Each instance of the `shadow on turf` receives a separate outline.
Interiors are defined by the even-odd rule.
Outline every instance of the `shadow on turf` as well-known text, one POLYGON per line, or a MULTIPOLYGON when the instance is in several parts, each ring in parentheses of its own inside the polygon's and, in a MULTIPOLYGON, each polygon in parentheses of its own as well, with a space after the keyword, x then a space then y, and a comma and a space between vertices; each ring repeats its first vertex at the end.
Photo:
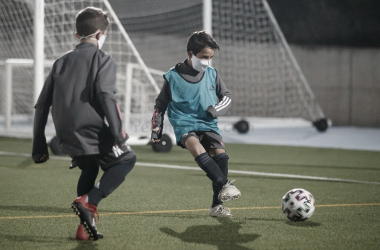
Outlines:
POLYGON ((38 206, 0 206, 0 210, 22 211, 31 212, 47 212, 58 213, 63 214, 61 213, 67 214, 71 214, 72 212, 73 211, 69 208, 71 207, 65 208, 54 207, 38 206))
POLYGON ((204 244, 216 246, 218 250, 229 250, 231 249, 238 250, 251 249, 237 244, 247 243, 255 240, 261 235, 255 234, 239 234, 239 230, 243 227, 240 225, 245 222, 237 222, 227 218, 216 218, 222 225, 201 225, 188 227, 184 232, 179 233, 170 228, 165 227, 160 229, 160 231, 166 234, 179 239, 184 242, 191 243, 204 244))
MULTIPOLYGON (((0 242, 4 242, 4 240, 6 240, 16 242, 22 242, 41 243, 45 243, 50 245, 53 249, 54 243, 58 246, 60 246, 64 243, 66 243, 74 241, 74 237, 61 237, 63 238, 58 237, 38 236, 17 235, 5 234, 0 234, 0 242)), ((94 244, 94 241, 90 240, 88 241, 78 241, 77 240, 78 244, 75 248, 72 248, 72 250, 84 250, 89 249, 94 250, 98 249, 96 244, 94 244)))
POLYGON ((317 227, 321 226, 321 224, 316 222, 310 221, 306 220, 308 221, 304 221, 294 222, 289 220, 285 222, 287 223, 285 224, 291 225, 289 226, 302 227, 317 227))
MULTIPOLYGON (((94 241, 90 240, 86 241, 78 241, 78 243, 77 247, 70 249, 73 250, 87 250, 85 249, 92 250, 97 250, 98 248, 96 244, 94 244, 94 241)), ((73 238, 72 240, 74 240, 73 238)))
POLYGON ((17 168, 26 168, 31 166, 35 164, 32 158, 29 158, 23 161, 19 164, 18 163, 17 168))
POLYGON ((0 242, 3 242, 3 240, 13 241, 16 242, 25 242, 44 243, 50 243, 48 244, 54 243, 59 244, 63 243, 67 243, 69 240, 68 238, 62 237, 63 238, 58 237, 38 236, 18 235, 4 234, 0 234, 0 242))

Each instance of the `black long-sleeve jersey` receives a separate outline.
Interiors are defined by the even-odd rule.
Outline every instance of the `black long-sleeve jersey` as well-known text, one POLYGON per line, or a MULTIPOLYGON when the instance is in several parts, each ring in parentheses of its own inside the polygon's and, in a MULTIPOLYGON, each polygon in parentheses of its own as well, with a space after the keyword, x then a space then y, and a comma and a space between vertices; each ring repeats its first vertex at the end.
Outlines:
POLYGON ((52 107, 52 115, 57 135, 61 143, 61 147, 72 157, 76 156, 106 153, 110 151, 115 142, 121 146, 128 138, 123 130, 119 107, 115 98, 116 88, 116 66, 111 57, 99 49, 94 44, 83 42, 57 60, 46 80, 35 107, 33 150, 32 154, 34 158, 48 153, 45 133, 45 129, 50 107, 52 107))
MULTIPOLYGON (((163 118, 169 104, 171 100, 171 93, 170 86, 167 80, 165 78, 164 84, 157 98, 156 98, 153 116, 152 119, 152 129, 156 127, 163 128, 163 118)), ((213 116, 215 118, 219 116, 223 115, 227 112, 230 107, 232 99, 232 95, 219 75, 217 73, 216 82, 216 94, 219 100, 218 104, 214 106, 209 107, 208 110, 213 116)), ((191 83, 198 83, 203 78, 204 72, 199 72, 187 64, 187 59, 185 61, 176 65, 175 68, 182 78, 191 83)), ((162 129, 159 130, 162 132, 162 129)))

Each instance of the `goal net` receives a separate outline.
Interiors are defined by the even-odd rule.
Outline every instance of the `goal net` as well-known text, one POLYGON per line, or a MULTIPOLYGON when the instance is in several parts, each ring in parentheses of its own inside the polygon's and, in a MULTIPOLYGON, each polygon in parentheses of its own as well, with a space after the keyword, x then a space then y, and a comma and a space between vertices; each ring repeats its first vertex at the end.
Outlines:
MULTIPOLYGON (((221 48, 211 62, 233 94, 233 104, 227 115, 234 122, 243 117, 263 117, 302 118, 312 121, 325 117, 322 112, 286 41, 281 32, 266 0, 160 0, 45 0, 44 17, 44 43, 45 77, 50 70, 52 62, 68 51, 74 48, 78 42, 75 36, 75 16, 80 10, 88 6, 100 7, 108 12, 111 22, 103 50, 110 54, 117 65, 117 97, 124 118, 127 131, 147 133, 156 96, 163 83, 162 73, 187 58, 186 42, 192 32, 210 27, 210 31, 221 48), (211 1, 211 9, 204 8, 207 1, 211 1)), ((11 133, 31 135, 33 120, 34 93, 33 78, 34 41, 33 37, 34 9, 34 0, 0 0, 0 132, 7 134, 11 133)), ((49 118, 48 130, 53 134, 54 129, 49 118)))
POLYGON ((233 117, 259 117, 302 118, 312 121, 325 117, 322 112, 286 41, 266 0, 212 0, 212 12, 205 11, 205 0, 188 1, 184 0, 171 0, 155 1, 151 0, 131 1, 116 1, 119 7, 118 16, 149 67, 165 71, 187 58, 186 43, 189 36, 193 31, 205 29, 207 20, 211 22, 212 30, 209 30, 221 48, 216 54, 212 63, 232 93, 233 99, 233 104, 227 115, 233 117))
MULTIPOLYGON (((89 6, 99 7, 109 13, 110 24, 103 50, 110 55, 117 65, 117 97, 123 117, 128 119, 125 123, 127 128, 140 131, 144 124, 149 123, 148 112, 150 117, 154 101, 163 83, 162 74, 153 71, 153 75, 145 64, 116 15, 108 1, 102 0, 44 0, 44 52, 45 66, 45 77, 47 76, 54 61, 68 51, 74 48, 78 43, 75 34, 75 15, 82 9, 89 6)), ((14 134, 20 136, 31 136, 33 123, 34 97, 33 89, 34 41, 33 37, 34 9, 34 0, 0 0, 0 92, 2 96, 0 104, 0 131, 4 134, 14 134)), ((54 135, 54 128, 50 117, 47 128, 47 134, 54 135)))

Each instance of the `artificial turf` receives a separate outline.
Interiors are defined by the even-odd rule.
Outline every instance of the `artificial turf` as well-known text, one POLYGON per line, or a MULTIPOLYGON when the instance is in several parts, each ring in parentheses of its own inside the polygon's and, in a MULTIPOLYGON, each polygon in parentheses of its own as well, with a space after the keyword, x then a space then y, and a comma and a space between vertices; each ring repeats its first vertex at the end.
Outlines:
MULTIPOLYGON (((99 204, 100 221, 96 224, 105 237, 102 241, 75 242, 74 237, 79 220, 70 209, 70 202, 76 198, 76 186, 80 169, 69 170, 70 160, 51 159, 45 164, 35 164, 23 154, 31 154, 31 140, 1 137, 0 142, 0 152, 17 152, 20 156, 0 155, 0 249, 380 249, 380 185, 376 184, 298 179, 238 174, 230 174, 229 178, 236 179, 235 185, 242 191, 242 198, 224 204, 231 209, 234 219, 215 219, 207 216, 212 194, 210 182, 202 171, 150 167, 137 165, 127 177, 126 181, 113 193, 99 204), (286 219, 280 209, 281 197, 292 188, 305 188, 315 196, 317 206, 314 215, 304 222, 292 222, 286 219)), ((276 146, 227 144, 227 152, 230 157, 230 169, 271 173, 292 174, 356 180, 380 183, 380 152, 276 146)), ((139 162, 197 167, 194 160, 186 150, 176 147, 169 153, 154 153, 150 146, 134 146, 134 150, 139 162)))

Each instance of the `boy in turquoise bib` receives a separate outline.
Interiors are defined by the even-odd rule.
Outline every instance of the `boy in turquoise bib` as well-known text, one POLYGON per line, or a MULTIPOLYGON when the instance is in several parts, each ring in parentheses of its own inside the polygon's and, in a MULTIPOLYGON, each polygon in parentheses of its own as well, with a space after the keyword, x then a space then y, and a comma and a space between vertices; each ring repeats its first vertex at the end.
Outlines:
POLYGON ((177 145, 187 149, 195 159, 200 168, 205 171, 208 178, 212 181, 213 195, 213 200, 208 216, 217 217, 232 217, 229 209, 223 206, 223 202, 239 198, 242 193, 227 179, 228 171, 228 157, 219 130, 217 117, 226 113, 231 103, 231 95, 229 91, 215 69, 209 66, 210 62, 219 46, 211 36, 205 31, 197 31, 190 36, 187 43, 187 50, 188 58, 183 62, 170 69, 164 76, 165 82, 156 100, 155 110, 152 119, 152 143, 159 143, 162 134, 164 114, 168 110, 168 117, 176 136, 177 145))

